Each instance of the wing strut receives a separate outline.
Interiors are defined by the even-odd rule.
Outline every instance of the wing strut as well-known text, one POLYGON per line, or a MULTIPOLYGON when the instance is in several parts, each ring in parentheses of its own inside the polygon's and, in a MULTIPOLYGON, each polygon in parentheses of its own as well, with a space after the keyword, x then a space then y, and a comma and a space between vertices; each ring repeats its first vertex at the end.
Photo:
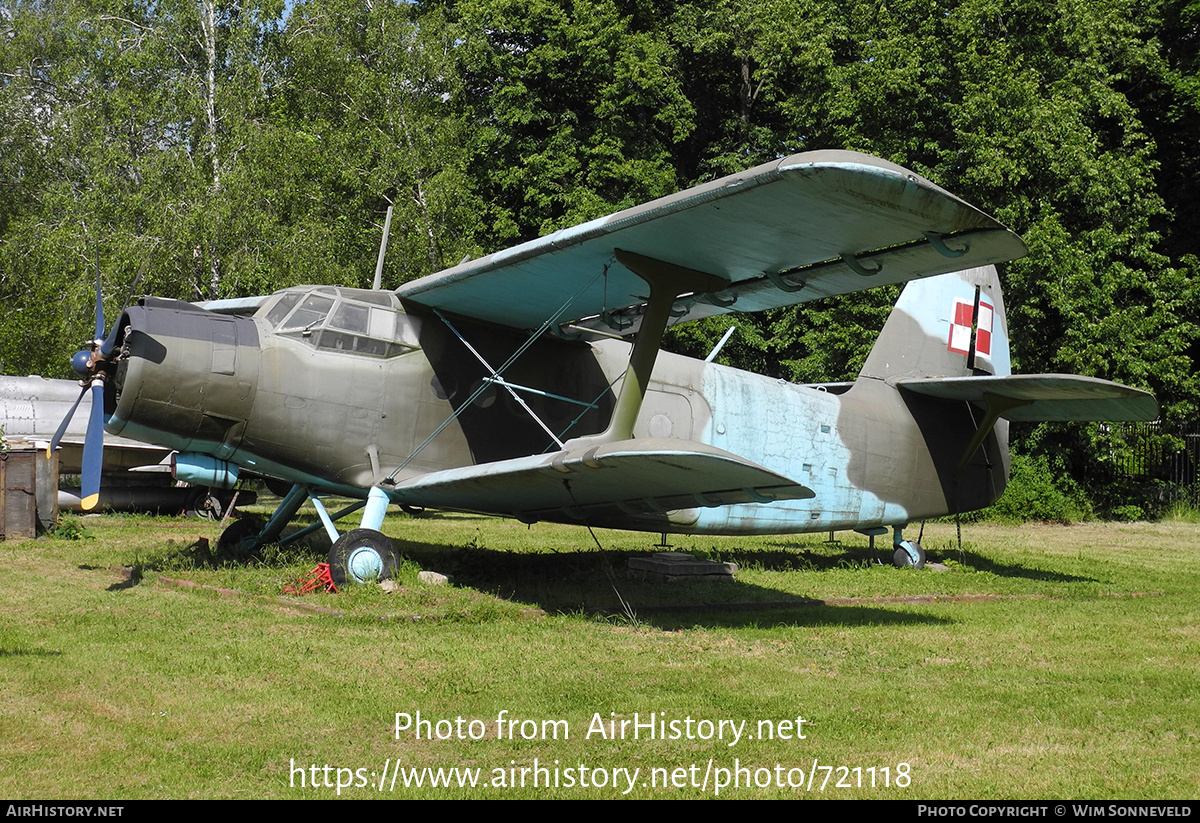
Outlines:
POLYGON ((650 285, 650 294, 620 392, 608 426, 604 432, 575 439, 567 443, 567 447, 602 444, 633 439, 633 427, 641 408, 665 329, 671 318, 671 311, 677 298, 686 294, 700 294, 719 291, 728 286, 728 281, 721 277, 616 248, 615 253, 617 261, 650 285))
POLYGON ((986 409, 984 418, 978 426, 975 434, 966 448, 955 469, 956 473, 960 473, 965 469, 997 422, 1004 414, 1012 409, 1033 403, 1031 399, 1007 397, 989 392, 983 392, 983 399, 986 409))

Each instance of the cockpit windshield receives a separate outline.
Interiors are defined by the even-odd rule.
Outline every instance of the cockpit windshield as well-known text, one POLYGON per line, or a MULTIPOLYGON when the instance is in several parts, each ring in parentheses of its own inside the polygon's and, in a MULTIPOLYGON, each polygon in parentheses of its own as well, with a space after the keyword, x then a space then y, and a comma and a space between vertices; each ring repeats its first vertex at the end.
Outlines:
POLYGON ((278 333, 296 337, 320 349, 350 352, 377 357, 393 357, 419 349, 419 321, 404 314, 395 293, 331 287, 302 287, 277 293, 273 302, 266 303, 258 312, 278 333))

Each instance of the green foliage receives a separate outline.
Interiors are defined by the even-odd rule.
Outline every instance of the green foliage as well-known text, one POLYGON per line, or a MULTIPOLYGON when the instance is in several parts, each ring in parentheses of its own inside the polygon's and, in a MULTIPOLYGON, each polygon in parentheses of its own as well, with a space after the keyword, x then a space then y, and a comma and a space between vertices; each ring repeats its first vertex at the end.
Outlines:
POLYGON ((1168 522, 1196 525, 1200 525, 1200 509, 1185 502, 1174 502, 1164 513, 1162 519, 1168 522))
POLYGON ((1008 523, 1027 522, 1041 522, 1067 524, 1087 518, 1091 513, 1090 505, 1078 486, 1068 478, 1055 474, 1044 457, 1031 457, 1013 453, 1009 483, 1000 499, 990 507, 968 517, 974 520, 991 520, 1008 523))
POLYGON ((467 0, 449 4, 465 39, 459 49, 466 81, 470 123, 481 141, 484 161, 472 170, 491 209, 491 226, 484 229, 490 244, 531 237, 673 192, 680 182, 671 163, 671 150, 692 133, 694 112, 677 69, 675 45, 658 33, 661 18, 650 8, 628 10, 614 0, 592 0, 565 5, 548 0, 467 0))
POLYGON ((1137 521, 1145 519, 1145 510, 1140 506, 1133 504, 1127 504, 1115 507, 1110 512, 1111 518, 1118 521, 1131 522, 1137 521))
POLYGON ((93 539, 78 516, 62 513, 52 527, 47 531, 47 535, 56 539, 76 541, 93 539))

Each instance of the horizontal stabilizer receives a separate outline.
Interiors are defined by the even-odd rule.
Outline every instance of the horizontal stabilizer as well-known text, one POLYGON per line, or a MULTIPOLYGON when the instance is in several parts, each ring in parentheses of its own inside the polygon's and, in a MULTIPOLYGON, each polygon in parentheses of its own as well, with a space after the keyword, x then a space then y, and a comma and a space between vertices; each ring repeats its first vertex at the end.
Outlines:
POLYGON ((897 380, 898 386, 920 394, 944 399, 968 401, 987 409, 997 409, 997 416, 1012 421, 1028 422, 1071 421, 1092 421, 1125 422, 1155 420, 1158 415, 1158 404, 1153 394, 1107 380, 1077 375, 1055 374, 983 376, 897 380))
POLYGON ((399 481, 393 497, 410 503, 432 507, 509 514, 526 521, 569 518, 580 521, 666 512, 671 510, 814 497, 811 490, 750 461, 706 444, 667 438, 649 438, 624 441, 435 472, 399 481))

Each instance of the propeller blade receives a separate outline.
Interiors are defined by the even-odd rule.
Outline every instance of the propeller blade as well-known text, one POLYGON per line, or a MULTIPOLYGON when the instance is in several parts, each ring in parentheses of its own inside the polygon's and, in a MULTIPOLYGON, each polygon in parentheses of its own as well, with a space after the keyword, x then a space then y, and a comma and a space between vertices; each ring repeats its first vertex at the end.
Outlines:
POLYGON ((119 318, 117 323, 114 324, 108 335, 103 341, 99 348, 100 357, 107 360, 111 355, 115 345, 119 329, 119 318))
POLYGON ((82 463, 81 506, 84 511, 90 511, 98 505, 103 458, 104 396, 104 381, 96 379, 91 384, 91 410, 85 439, 82 463))
POLYGON ((138 286, 149 264, 148 257, 143 262, 134 278, 124 304, 124 308, 117 314, 117 320, 99 347, 100 357, 106 360, 112 355, 120 327, 120 320, 124 313, 132 304, 138 286))
POLYGON ((58 447, 84 395, 89 390, 86 385, 82 390, 74 403, 60 424, 48 445, 46 454, 48 459, 58 447))
POLYGON ((143 261, 132 283, 123 305, 126 310, 133 303, 134 295, 143 276, 149 265, 150 260, 147 256, 143 261))

